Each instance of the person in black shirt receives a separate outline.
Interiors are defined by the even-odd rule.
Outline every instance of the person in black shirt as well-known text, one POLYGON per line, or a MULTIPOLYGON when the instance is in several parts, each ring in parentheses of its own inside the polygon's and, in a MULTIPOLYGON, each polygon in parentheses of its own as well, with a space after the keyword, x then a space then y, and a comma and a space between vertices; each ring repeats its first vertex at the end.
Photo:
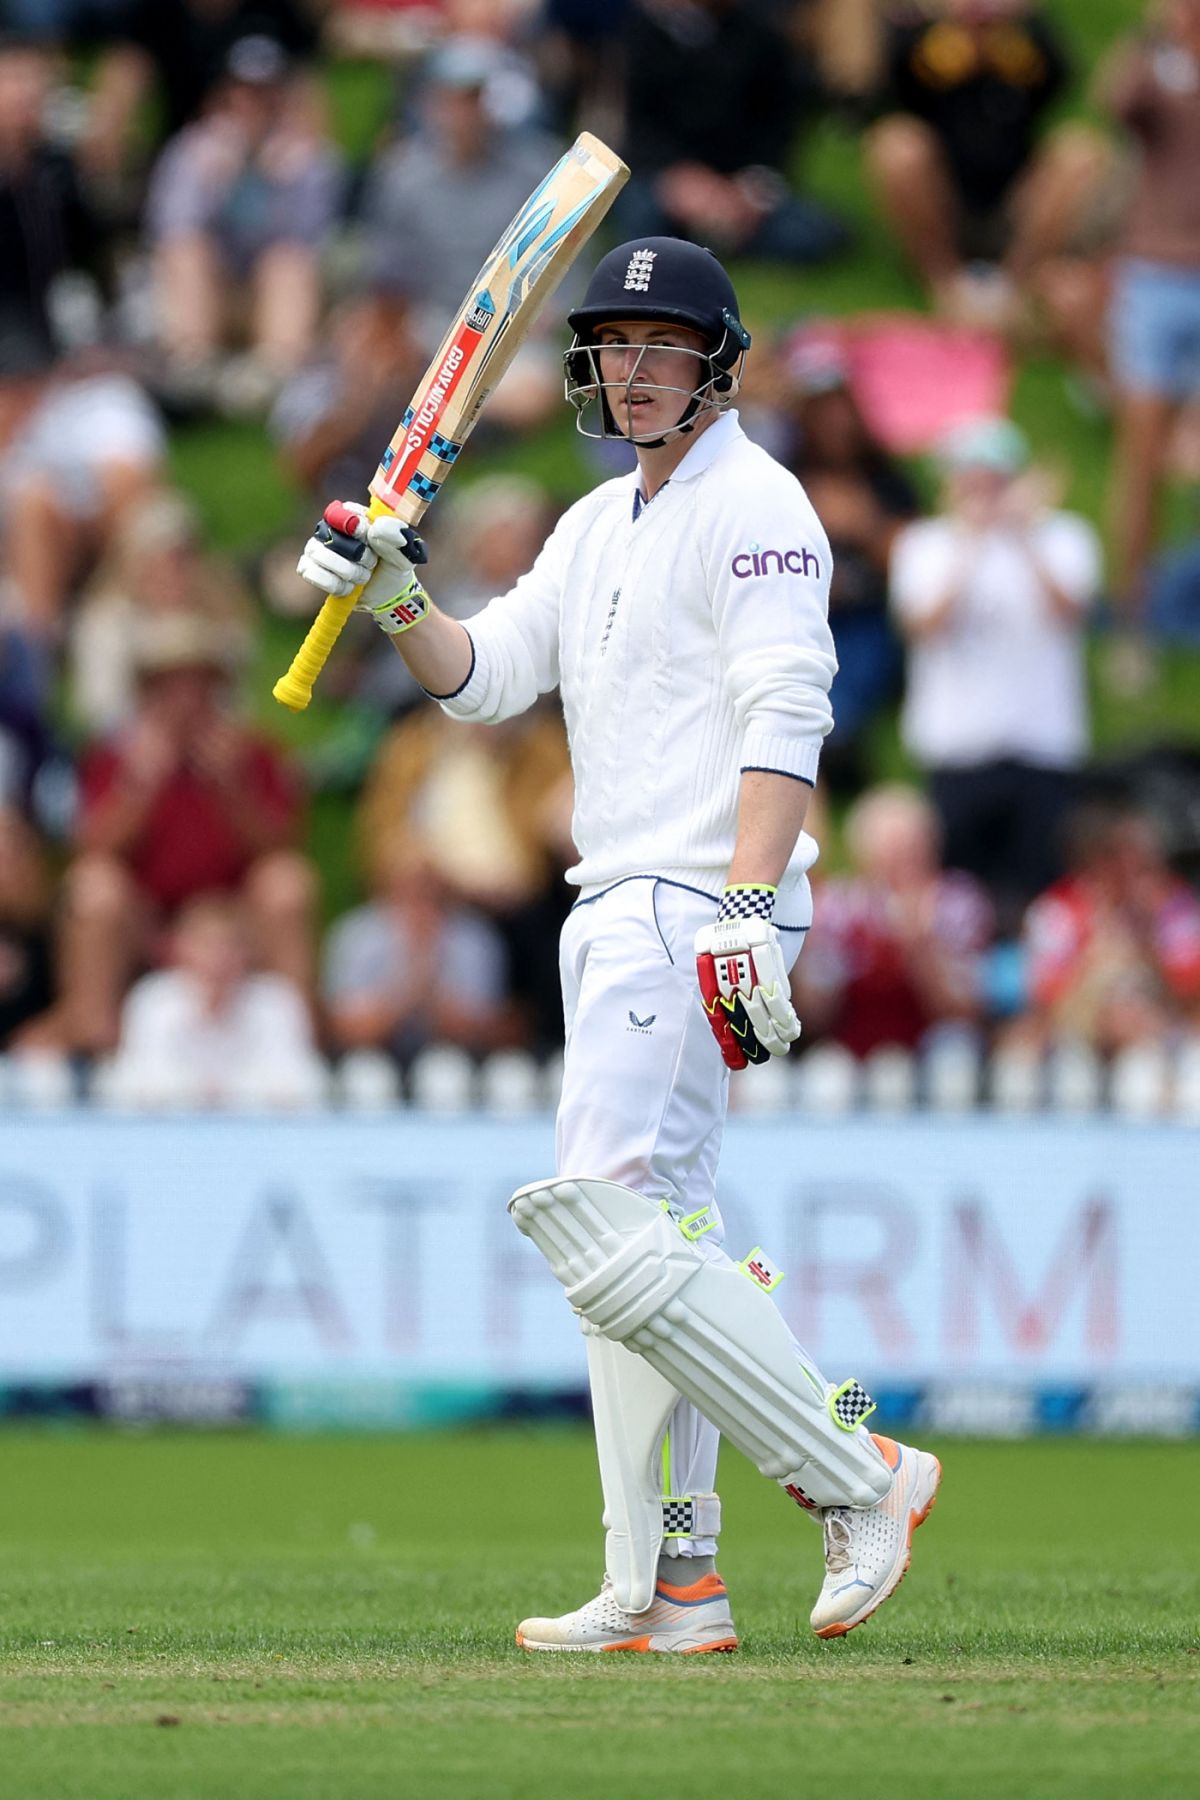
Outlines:
POLYGON ((627 236, 671 235, 695 239, 720 253, 799 263, 814 262, 836 254, 849 243, 849 229, 823 207, 792 192, 787 171, 807 100, 791 45, 773 22, 769 8, 753 0, 638 0, 630 8, 624 31, 626 144, 623 152, 634 173, 618 204, 617 218, 627 236))
POLYGON ((1062 250, 1076 231, 1106 164, 1098 136, 1081 126, 1063 127, 1043 136, 1046 114, 1065 88, 1070 69, 1067 51, 1040 8, 1026 0, 942 0, 922 13, 910 8, 889 22, 881 118, 866 136, 867 169, 902 246, 942 308, 965 322, 1004 326, 1011 323, 1020 293, 1044 261, 1062 250))
POLYGON ((17 332, 44 345, 48 357, 55 340, 50 305, 54 280, 70 269, 93 266, 99 258, 102 236, 96 217, 86 201, 73 160, 67 152, 47 140, 43 123, 51 81, 52 64, 49 51, 31 41, 14 36, 0 39, 0 254, 0 319, 6 332, 17 332))

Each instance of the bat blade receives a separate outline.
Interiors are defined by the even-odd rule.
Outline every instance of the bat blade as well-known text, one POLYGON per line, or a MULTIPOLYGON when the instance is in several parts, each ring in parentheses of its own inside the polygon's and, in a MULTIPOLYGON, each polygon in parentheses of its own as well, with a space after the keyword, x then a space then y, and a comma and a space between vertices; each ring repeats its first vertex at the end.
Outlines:
MULTIPOLYGON (((446 333, 370 483, 372 517, 389 510, 413 526, 418 523, 453 468, 486 400, 510 365, 537 316, 627 180, 629 169, 610 149, 590 133, 583 133, 542 181, 498 239, 446 333)), ((291 710, 304 710, 311 698, 312 688, 359 596, 360 588, 345 598, 326 600, 290 668, 272 689, 276 699, 291 710)))

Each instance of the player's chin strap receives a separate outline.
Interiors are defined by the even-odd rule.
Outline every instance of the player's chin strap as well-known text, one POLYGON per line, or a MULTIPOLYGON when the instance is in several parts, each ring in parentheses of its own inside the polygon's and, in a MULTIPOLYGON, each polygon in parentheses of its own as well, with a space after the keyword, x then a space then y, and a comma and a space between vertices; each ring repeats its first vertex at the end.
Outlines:
MULTIPOLYGON (((703 398, 701 394, 693 394, 678 423, 666 433, 652 440, 630 434, 627 440, 637 448, 654 448, 661 447, 695 431, 698 415, 702 407, 705 412, 720 412, 723 404, 715 398, 703 398)), ((618 432, 620 436, 626 435, 618 432)))
POLYGON ((663 1494, 663 1447, 671 1415, 680 1398, 679 1391, 639 1356, 604 1337, 583 1319, 594 1423, 603 1494, 606 1535, 606 1569, 618 1606, 629 1613, 641 1613, 653 1602, 660 1553, 679 1556, 681 1546, 689 1539, 716 1539, 720 1530, 720 1501, 715 1494, 676 1496, 663 1494))

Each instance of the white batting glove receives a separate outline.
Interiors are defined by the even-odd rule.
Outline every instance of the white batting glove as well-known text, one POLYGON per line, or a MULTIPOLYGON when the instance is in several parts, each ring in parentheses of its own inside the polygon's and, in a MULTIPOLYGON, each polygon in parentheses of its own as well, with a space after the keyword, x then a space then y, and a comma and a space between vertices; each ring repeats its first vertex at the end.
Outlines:
POLYGON ((779 935, 769 916, 775 891, 766 887, 727 888, 716 923, 700 928, 694 940, 698 978, 705 1011, 727 1066, 738 1070, 787 1053, 800 1034, 802 1028, 791 1002, 787 971, 779 935))
POLYGON ((387 635, 395 635, 420 622, 429 613, 430 601, 416 573, 416 566, 427 561, 424 543, 413 529, 388 513, 369 521, 366 507, 356 502, 333 502, 327 507, 320 523, 305 545, 297 565, 297 573, 326 594, 343 598, 360 586, 364 587, 353 610, 369 614, 387 635))

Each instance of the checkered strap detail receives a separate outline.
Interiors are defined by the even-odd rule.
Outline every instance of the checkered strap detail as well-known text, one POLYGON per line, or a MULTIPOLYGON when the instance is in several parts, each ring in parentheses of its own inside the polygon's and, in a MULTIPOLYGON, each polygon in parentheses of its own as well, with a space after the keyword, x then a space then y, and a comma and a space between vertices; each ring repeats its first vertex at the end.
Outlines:
POLYGON ((720 1498, 714 1493, 683 1497, 671 1496, 663 1498, 663 1538, 714 1538, 719 1535, 721 1523, 720 1498))
POLYGON ((876 1404, 856 1379, 850 1379, 829 1394, 827 1403, 834 1423, 847 1432, 854 1432, 876 1409, 876 1404))
POLYGON ((725 887, 720 903, 717 918, 718 925, 731 920, 758 917, 770 920, 772 916, 777 889, 767 884, 736 884, 725 887))

